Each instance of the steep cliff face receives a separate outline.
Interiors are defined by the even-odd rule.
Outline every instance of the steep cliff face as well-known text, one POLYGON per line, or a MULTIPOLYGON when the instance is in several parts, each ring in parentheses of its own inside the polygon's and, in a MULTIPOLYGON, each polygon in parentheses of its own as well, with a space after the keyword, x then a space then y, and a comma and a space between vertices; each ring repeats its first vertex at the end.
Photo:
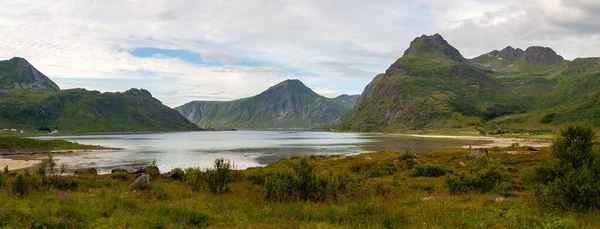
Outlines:
POLYGON ((57 91, 61 89, 51 80, 39 71, 26 60, 18 57, 15 57, 9 60, 0 61, 0 89, 34 89, 52 91, 57 91))
POLYGON ((354 104, 334 99, 326 98, 317 94, 298 80, 287 80, 272 87, 258 95, 248 98, 226 102, 204 101, 194 101, 176 108, 181 114, 201 127, 216 128, 253 128, 257 129, 272 128, 311 128, 329 124, 335 121, 343 114, 352 108, 354 104))

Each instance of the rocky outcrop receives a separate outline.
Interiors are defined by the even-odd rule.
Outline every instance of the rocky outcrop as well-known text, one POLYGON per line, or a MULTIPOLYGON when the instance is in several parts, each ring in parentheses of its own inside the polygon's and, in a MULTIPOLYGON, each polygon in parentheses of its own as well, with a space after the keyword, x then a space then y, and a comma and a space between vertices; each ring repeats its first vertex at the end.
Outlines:
POLYGON ((486 148, 482 148, 470 152, 465 155, 466 159, 469 160, 470 160, 478 156, 484 155, 488 155, 488 150, 486 148))
POLYGON ((78 169, 74 171, 74 175, 97 175, 97 169, 95 168, 84 168, 82 169, 78 169))
POLYGON ((128 189, 130 190, 142 187, 150 184, 151 176, 148 174, 142 174, 142 175, 138 177, 129 185, 128 184, 128 189))
POLYGON ((525 51, 522 50, 518 48, 516 49, 510 46, 509 46, 496 53, 495 55, 498 56, 498 57, 508 61, 517 61, 522 58, 525 52, 525 51))
POLYGON ((128 173, 128 170, 124 169, 116 168, 117 169, 112 169, 111 172, 111 174, 118 173, 128 173))
POLYGON ((565 62, 564 58, 556 53, 555 51, 547 47, 533 46, 526 49, 523 55, 523 59, 529 63, 536 64, 550 65, 557 64, 561 64, 565 62))

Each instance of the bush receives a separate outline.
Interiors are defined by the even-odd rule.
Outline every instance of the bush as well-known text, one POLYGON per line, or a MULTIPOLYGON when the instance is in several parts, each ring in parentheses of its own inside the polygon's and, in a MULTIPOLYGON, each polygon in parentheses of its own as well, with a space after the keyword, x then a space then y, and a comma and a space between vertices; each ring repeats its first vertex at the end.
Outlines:
POLYGON ((541 124, 546 124, 550 123, 556 118, 556 114, 554 113, 550 113, 548 114, 547 114, 543 117, 542 118, 540 121, 541 124))
POLYGON ((151 177, 151 179, 156 179, 160 177, 160 171, 158 167, 157 168, 156 160, 153 160, 151 164, 151 165, 144 167, 144 173, 149 174, 151 177))
POLYGON ((79 187, 81 186, 81 181, 75 179, 71 177, 53 177, 49 179, 50 185, 53 188, 61 190, 75 190, 79 187))
POLYGON ((12 183, 12 189, 13 193, 19 196, 23 196, 31 192, 38 190, 43 184, 42 178, 39 175, 35 174, 23 173, 19 172, 16 176, 12 183))
POLYGON ((366 162, 358 163, 350 166, 350 170, 355 173, 358 173, 368 178, 376 177, 380 177, 394 174, 397 170, 396 166, 390 162, 377 162, 370 161, 366 162))
POLYGON ((416 158, 417 157, 416 155, 412 153, 407 150, 406 152, 402 154, 399 158, 400 161, 411 160, 416 158))
POLYGON ((129 179, 130 178, 130 174, 126 172, 114 172, 116 173, 112 173, 109 177, 109 179, 117 180, 121 180, 124 181, 129 179))
POLYGON ((233 178, 231 170, 231 165, 230 161, 222 158, 216 158, 214 164, 214 169, 207 170, 206 174, 206 178, 207 186, 213 194, 220 194, 225 193, 230 191, 229 183, 233 182, 233 178))
MULTIPOLYGON (((286 201, 299 200, 322 201, 329 198, 338 199, 340 195, 344 194, 351 190, 350 186, 356 183, 348 174, 336 174, 330 173, 319 175, 315 174, 314 169, 314 165, 309 164, 307 159, 303 158, 299 164, 293 166, 293 169, 286 168, 281 169, 274 173, 269 173, 264 176, 264 183, 262 190, 265 199, 274 199, 280 201, 286 201)), ((255 180, 261 180, 260 176, 256 176, 255 180)))
POLYGON ((442 166, 421 165, 416 165, 418 166, 413 167, 413 170, 410 176, 415 177, 423 177, 421 176, 428 177, 438 177, 443 176, 447 174, 452 174, 453 172, 452 170, 442 166))
POLYGON ((205 182, 204 183, 205 177, 205 173, 204 173, 198 168, 189 168, 185 170, 185 172, 184 181, 191 187, 193 191, 197 191, 201 190, 204 186, 205 182))
POLYGON ((465 173, 446 175, 446 183, 449 189, 452 194, 468 192, 469 191, 476 191, 482 193, 488 192, 493 190, 504 182, 510 182, 510 175, 501 163, 488 156, 480 156, 467 162, 468 172, 465 173))
POLYGON ((264 185, 267 174, 263 173, 257 173, 249 175, 247 179, 253 184, 258 185, 264 185))
POLYGON ((536 185, 536 197, 539 203, 543 206, 551 209, 562 210, 579 210, 600 209, 600 181, 597 179, 600 175, 600 154, 597 149, 594 149, 597 139, 596 133, 590 125, 578 122, 580 123, 569 123, 563 126, 553 140, 552 150, 549 158, 532 172, 528 177, 530 182, 536 185))
POLYGON ((172 175, 171 176, 172 179, 177 180, 183 181, 184 179, 185 173, 183 169, 179 168, 175 168, 171 170, 172 175))

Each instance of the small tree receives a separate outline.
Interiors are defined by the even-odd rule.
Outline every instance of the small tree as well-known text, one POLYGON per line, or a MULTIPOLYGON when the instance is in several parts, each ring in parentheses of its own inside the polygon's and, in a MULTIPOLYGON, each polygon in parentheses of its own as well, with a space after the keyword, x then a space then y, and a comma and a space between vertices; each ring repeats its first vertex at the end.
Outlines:
POLYGON ((207 185, 210 191, 214 194, 220 194, 225 193, 230 191, 229 183, 233 182, 233 177, 231 171, 231 162, 222 158, 217 158, 214 162, 214 168, 206 171, 206 177, 207 185))
POLYGON ((596 179, 600 176, 600 154, 594 147, 597 141, 597 137, 595 132, 590 125, 581 122, 565 124, 553 139, 552 151, 550 157, 529 176, 530 181, 538 185, 536 196, 542 205, 551 209, 564 210, 570 209, 575 210, 588 210, 594 208, 600 208, 600 180, 596 179))

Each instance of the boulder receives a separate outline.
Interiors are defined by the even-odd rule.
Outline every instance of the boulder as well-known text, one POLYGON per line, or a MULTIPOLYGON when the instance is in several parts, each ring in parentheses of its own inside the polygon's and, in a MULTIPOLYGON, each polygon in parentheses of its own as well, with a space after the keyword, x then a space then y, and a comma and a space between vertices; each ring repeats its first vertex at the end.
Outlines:
POLYGON ((123 172, 128 173, 128 170, 120 168, 115 168, 117 169, 112 169, 111 171, 111 175, 112 174, 119 172, 123 172))
POLYGON ((151 176, 148 174, 143 174, 135 179, 128 187, 129 190, 150 184, 150 182, 151 176))
POLYGON ((485 148, 482 148, 475 150, 468 153, 465 156, 467 160, 473 159, 473 158, 484 154, 486 155, 488 154, 488 150, 485 148))
POLYGON ((497 203, 501 203, 506 201, 506 199, 501 197, 497 198, 496 198, 495 202, 497 203))
POLYGON ((81 175, 83 174, 96 175, 98 174, 96 168, 85 168, 83 169, 78 169, 74 171, 74 175, 81 175))
POLYGON ((462 168, 466 167, 466 164, 464 162, 460 161, 459 161, 456 166, 458 168, 462 168))
POLYGON ((140 166, 140 167, 129 172, 131 174, 143 174, 145 170, 145 166, 140 166))

